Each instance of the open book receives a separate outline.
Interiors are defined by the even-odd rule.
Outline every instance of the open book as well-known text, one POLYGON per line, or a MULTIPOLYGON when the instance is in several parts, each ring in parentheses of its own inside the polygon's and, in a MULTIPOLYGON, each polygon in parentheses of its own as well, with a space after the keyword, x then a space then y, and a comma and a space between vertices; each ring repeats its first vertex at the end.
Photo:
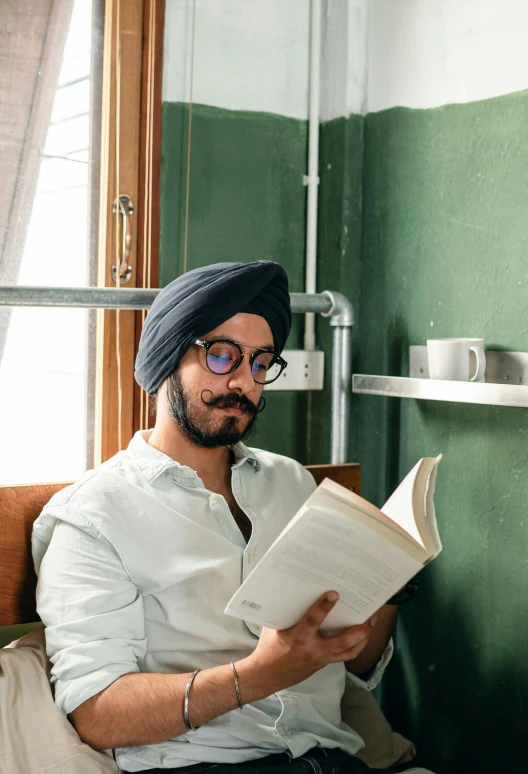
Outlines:
POLYGON ((441 551, 442 547, 436 524, 433 495, 440 456, 436 458, 424 458, 419 461, 380 510, 364 499, 329 479, 325 479, 297 513, 265 554, 228 603, 224 613, 258 624, 276 629, 288 628, 296 624, 314 602, 326 591, 335 590, 339 592, 339 600, 325 620, 322 631, 333 632, 364 622, 371 616, 441 551))

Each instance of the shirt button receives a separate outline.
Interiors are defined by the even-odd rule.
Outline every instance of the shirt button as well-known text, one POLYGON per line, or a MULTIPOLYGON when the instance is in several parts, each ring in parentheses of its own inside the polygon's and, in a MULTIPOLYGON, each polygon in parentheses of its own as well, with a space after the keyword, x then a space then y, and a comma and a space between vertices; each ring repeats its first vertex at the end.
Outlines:
POLYGON ((214 494, 211 494, 211 499, 212 501, 216 501, 218 499, 218 495, 216 493, 212 493, 214 494))
POLYGON ((253 555, 250 553, 247 554, 247 559, 248 563, 251 563, 253 560, 253 555))
POLYGON ((280 726, 280 729, 282 733, 287 734, 289 729, 288 728, 283 722, 280 726))
POLYGON ((188 477, 189 475, 189 471, 186 469, 182 469, 182 471, 181 472, 184 477, 188 477))

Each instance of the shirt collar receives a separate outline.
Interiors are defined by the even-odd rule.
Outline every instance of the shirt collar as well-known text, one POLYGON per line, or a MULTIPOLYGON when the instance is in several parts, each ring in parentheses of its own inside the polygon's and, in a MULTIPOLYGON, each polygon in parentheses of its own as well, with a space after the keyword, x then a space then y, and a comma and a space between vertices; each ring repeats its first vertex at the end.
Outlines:
POLYGON ((261 464, 255 453, 251 449, 241 442, 239 442, 231 447, 235 457, 235 465, 232 467, 241 467, 247 461, 257 472, 260 470, 261 464))
MULTIPOLYGON (((148 440, 153 430, 143 430, 135 433, 128 446, 128 454, 133 460, 149 483, 151 483, 162 474, 172 468, 187 471, 186 475, 198 478, 197 473, 189 467, 181 464, 159 450, 149 445, 148 440)), ((254 452, 243 443, 239 442, 231 447, 235 457, 233 468, 240 468, 247 462, 258 472, 260 468, 260 462, 254 452)))

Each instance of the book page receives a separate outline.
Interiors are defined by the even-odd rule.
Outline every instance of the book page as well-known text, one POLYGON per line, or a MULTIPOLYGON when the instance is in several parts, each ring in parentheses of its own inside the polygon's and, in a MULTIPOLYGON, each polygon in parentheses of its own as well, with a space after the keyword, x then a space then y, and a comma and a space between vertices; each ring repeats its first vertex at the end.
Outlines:
POLYGON ((317 508, 334 510, 367 524, 374 530, 385 536, 399 546, 415 555, 417 549, 420 554, 420 559, 423 551, 423 546, 404 530, 399 524, 368 501, 338 484, 328 479, 324 479, 315 492, 310 496, 305 505, 317 508))
POLYGON ((415 482, 423 462, 421 459, 407 475, 381 509, 383 513, 397 523, 421 545, 425 548, 425 544, 419 530, 415 520, 413 505, 413 498, 415 486, 415 482))
POLYGON ((395 521, 426 549, 429 560, 437 555, 442 547, 436 522, 433 497, 438 466, 443 456, 439 454, 438 458, 424 458, 419 461, 402 482, 382 508, 383 512, 395 521))
POLYGON ((252 622, 278 629, 288 628, 298 622, 310 606, 326 591, 335 590, 341 595, 339 601, 325 621, 322 631, 336 631, 365 621, 422 568, 423 564, 398 548, 391 542, 365 526, 337 512, 309 508, 283 535, 266 554, 230 601, 225 612, 252 622))
MULTIPOLYGON (((435 461, 435 465, 428 477, 427 485, 425 495, 424 520, 423 530, 424 532, 424 540, 432 558, 438 554, 442 549, 442 544, 438 530, 435 513, 435 508, 433 499, 435 488, 439 461, 443 458, 440 454, 435 461)), ((419 518, 417 522, 420 529, 422 528, 419 518)))

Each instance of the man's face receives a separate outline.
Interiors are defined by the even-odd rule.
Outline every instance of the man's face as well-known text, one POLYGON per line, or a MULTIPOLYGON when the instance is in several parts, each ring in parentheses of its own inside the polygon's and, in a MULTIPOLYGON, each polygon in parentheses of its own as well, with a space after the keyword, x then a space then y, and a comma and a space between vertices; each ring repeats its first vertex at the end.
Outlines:
MULTIPOLYGON (((229 374, 219 375, 211 372, 206 365, 206 352, 201 346, 193 345, 181 360, 177 371, 167 381, 167 400, 171 415, 180 428, 194 444, 209 448, 234 444, 248 435, 257 418, 257 406, 262 395, 263 385, 254 382, 248 356, 244 357, 236 370, 229 374)), ((225 339, 236 342, 244 352, 253 352, 257 349, 273 349, 273 338, 271 330, 265 319, 257 315, 240 313, 200 338, 208 342, 225 339)))

